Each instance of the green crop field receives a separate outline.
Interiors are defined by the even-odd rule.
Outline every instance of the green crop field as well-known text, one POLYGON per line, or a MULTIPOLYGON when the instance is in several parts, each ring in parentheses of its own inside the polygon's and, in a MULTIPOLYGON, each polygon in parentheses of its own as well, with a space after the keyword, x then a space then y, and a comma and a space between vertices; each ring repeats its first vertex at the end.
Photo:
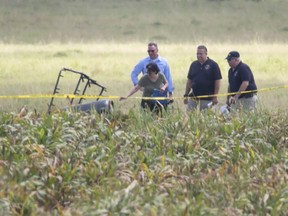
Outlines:
MULTIPOLYGON (((257 215, 286 216, 288 212, 288 118, 287 113, 288 25, 286 21, 288 1, 284 0, 87 0, 0 0, 0 184, 0 215, 61 215, 65 216, 96 215, 152 215, 207 215, 228 216, 257 215), (125 96, 131 88, 130 72, 138 61, 147 55, 147 44, 151 40, 159 44, 159 53, 169 61, 175 87, 174 102, 162 117, 143 112, 139 108, 140 99, 130 97, 126 102, 118 101, 118 96, 125 96), (100 115, 93 110, 89 113, 58 110, 67 105, 66 99, 57 99, 52 114, 47 114, 50 97, 41 97, 53 92, 58 74, 63 67, 83 72, 107 88, 103 96, 111 96, 115 105, 113 112, 100 115), (182 102, 189 66, 196 58, 196 48, 200 43, 208 47, 208 56, 218 62, 223 75, 219 98, 219 106, 214 109, 187 113, 182 102), (225 103, 226 98, 228 65, 225 58, 230 50, 239 50, 242 60, 250 66, 254 74, 259 91, 259 108, 253 113, 231 113, 227 116, 222 115, 218 108, 225 103), (30 94, 31 98, 18 98, 30 94)), ((66 75, 60 79, 60 94, 72 94, 78 79, 74 76, 66 75)), ((91 87, 87 93, 94 95, 99 92, 91 87)), ((134 96, 141 96, 140 92, 134 96)))

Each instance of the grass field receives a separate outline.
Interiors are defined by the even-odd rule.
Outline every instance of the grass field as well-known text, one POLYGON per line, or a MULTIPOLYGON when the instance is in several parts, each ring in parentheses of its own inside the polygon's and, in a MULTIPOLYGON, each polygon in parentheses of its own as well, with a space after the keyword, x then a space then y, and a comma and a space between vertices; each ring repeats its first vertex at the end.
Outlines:
POLYGON ((48 1, 42 0, 27 0, 23 1, 17 0, 0 0, 0 18, 1 22, 0 41, 7 43, 40 43, 59 42, 63 43, 72 42, 83 42, 87 43, 100 42, 128 42, 156 40, 160 42, 177 43, 198 43, 204 40, 209 40, 215 43, 248 43, 252 41, 269 42, 287 42, 288 28, 286 20, 286 12, 288 5, 287 0, 163 0, 123 0, 119 1, 111 0, 87 0, 83 1, 77 0, 48 1))
MULTIPOLYGON (((288 207, 288 121, 287 110, 288 26, 286 20, 288 1, 283 0, 90 0, 0 0, 0 135, 0 215, 59 215, 63 216, 120 215, 152 216, 205 215, 230 216, 255 215, 286 216, 288 207), (175 102, 162 117, 139 111, 139 99, 132 98, 122 103, 115 99, 115 112, 105 114, 65 111, 46 112, 51 98, 32 98, 26 99, 6 98, 2 96, 52 94, 59 71, 64 67, 83 72, 107 88, 106 96, 125 96, 132 86, 130 73, 135 64, 146 55, 146 45, 151 39, 159 43, 159 53, 169 61, 175 86, 175 102), (196 46, 204 43, 208 48, 208 56, 218 62, 223 76, 219 99, 220 105, 225 103, 228 65, 224 58, 230 50, 239 50, 242 59, 253 70, 259 91, 259 109, 252 113, 231 113, 227 116, 209 110, 186 113, 182 101, 188 68, 196 58, 196 46), (28 112, 18 112, 24 105, 28 108, 28 112)), ((75 76, 67 75, 61 78, 60 93, 72 93, 77 81, 75 76)), ((66 99, 59 99, 55 105, 59 108, 67 105, 66 99)), ((95 91, 91 89, 88 93, 95 95, 95 91)))
MULTIPOLYGON (((68 68, 83 72, 103 85, 107 88, 106 96, 125 96, 132 86, 130 78, 130 73, 136 63, 142 58, 147 55, 146 50, 146 44, 138 43, 105 43, 101 44, 55 44, 33 45, 20 45, 0 44, 0 66, 1 70, 0 89, 2 95, 52 94, 58 73, 63 67, 68 68)), ((273 87, 281 87, 288 84, 288 79, 286 75, 288 51, 288 46, 284 44, 261 44, 257 43, 247 44, 213 44, 207 43, 210 57, 218 62, 222 71, 223 79, 220 93, 225 95, 227 88, 227 77, 228 65, 225 59, 228 52, 232 50, 238 50, 241 54, 242 60, 249 64, 254 73, 257 84, 260 90, 259 95, 261 103, 268 109, 286 109, 287 93, 287 88, 280 88, 275 90, 267 89, 273 87)), ((196 48, 198 44, 165 44, 159 44, 160 54, 167 58, 170 64, 175 88, 174 97, 182 97, 184 91, 188 69, 192 61, 196 59, 196 48)), ((2 111, 17 111, 24 105, 42 112, 46 110, 50 99, 48 98, 37 98, 33 99, 2 99, 1 108, 2 111)), ((60 93, 69 94, 73 93, 77 80, 67 77, 61 79, 60 87, 61 89, 60 93)), ((131 99, 124 103, 114 99, 117 109, 124 111, 139 104, 139 100, 131 99)), ((181 98, 175 100, 180 107, 184 108, 181 98)), ((226 97, 224 95, 219 97, 220 103, 225 103, 226 97)), ((93 90, 87 94, 94 95, 99 93, 93 90)), ((141 97, 141 91, 135 95, 141 97)))
MULTIPOLYGON (((285 75, 287 66, 286 59, 288 54, 286 42, 288 33, 284 15, 288 6, 288 2, 283 0, 234 0, 186 0, 144 1, 124 0, 120 2, 111 0, 104 1, 94 0, 81 1, 75 0, 52 1, 36 0, 19 1, 15 0, 8 1, 0 0, 1 5, 0 12, 1 27, 0 36, 0 45, 1 95, 38 94, 48 94, 52 92, 56 79, 58 71, 64 67, 84 72, 108 88, 107 95, 113 95, 126 94, 130 87, 129 74, 135 64, 146 55, 146 45, 148 41, 153 40, 158 41, 160 48, 160 54, 167 58, 170 64, 175 85, 175 96, 183 95, 188 67, 195 58, 195 49, 198 44, 205 44, 208 48, 210 57, 218 62, 222 70, 223 78, 221 93, 225 93, 227 88, 227 73, 228 67, 224 58, 231 49, 240 51, 243 60, 250 65, 256 77, 259 89, 287 85, 287 79, 285 75)), ((2 101, 0 110, 16 110, 26 104, 33 109, 36 108, 41 111, 47 108, 48 99, 19 100, 11 99, 2 101)), ((280 89, 275 91, 260 92, 259 96, 267 108, 285 108, 286 94, 286 89, 280 89)), ((135 99, 123 104, 119 104, 120 108, 134 107, 135 99)), ((74 87, 64 83, 68 88, 62 88, 69 91, 74 87)), ((224 101, 223 97, 220 102, 224 101)))

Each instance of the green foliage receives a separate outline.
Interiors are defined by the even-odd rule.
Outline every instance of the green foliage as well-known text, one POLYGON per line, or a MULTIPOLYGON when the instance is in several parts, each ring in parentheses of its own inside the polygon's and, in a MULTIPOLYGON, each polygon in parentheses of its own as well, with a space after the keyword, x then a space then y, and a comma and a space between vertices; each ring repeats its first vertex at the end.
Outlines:
POLYGON ((117 112, 106 115, 90 114, 78 112, 60 112, 49 115, 30 113, 23 117, 10 113, 1 113, 0 158, 0 213, 6 215, 55 215, 216 215, 285 215, 288 205, 287 170, 288 166, 287 143, 287 113, 259 110, 255 113, 235 113, 226 118, 211 111, 197 112, 186 114, 177 110, 170 110, 161 117, 144 112, 129 110, 128 115, 117 112))
MULTIPOLYGON (((200 215, 287 215, 288 203, 287 171, 288 167, 287 141, 287 94, 283 91, 258 92, 263 106, 269 109, 248 114, 242 113, 232 114, 228 119, 211 111, 185 114, 178 99, 174 103, 181 108, 168 110, 162 118, 136 110, 134 100, 121 105, 115 101, 116 109, 121 111, 106 115, 71 112, 59 112, 48 115, 30 111, 27 115, 21 116, 14 113, 23 103, 43 113, 46 109, 47 100, 1 100, 0 127, 0 215, 200 215)), ((93 0, 34 1, 0 0, 1 39, 0 64, 0 90, 2 95, 47 94, 52 92, 57 73, 61 68, 66 67, 85 72, 108 88, 108 95, 123 95, 132 87, 128 74, 136 62, 145 55, 147 41, 154 40, 161 42, 160 53, 169 60, 175 85, 175 96, 182 95, 189 65, 195 58, 195 47, 201 43, 208 45, 209 56, 218 62, 223 72, 222 93, 227 91, 227 64, 224 58, 230 50, 239 50, 242 58, 252 67, 259 89, 287 84, 287 46, 283 42, 287 41, 287 27, 283 21, 286 15, 287 1, 281 0, 168 0, 164 2, 159 0, 135 1, 93 0)), ((73 80, 70 76, 61 90, 66 93, 73 88, 73 80)))

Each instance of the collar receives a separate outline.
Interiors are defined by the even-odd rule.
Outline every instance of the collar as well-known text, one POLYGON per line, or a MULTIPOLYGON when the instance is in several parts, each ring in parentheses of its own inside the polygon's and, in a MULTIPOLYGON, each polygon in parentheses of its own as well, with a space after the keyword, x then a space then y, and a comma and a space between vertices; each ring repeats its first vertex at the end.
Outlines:
POLYGON ((209 58, 208 56, 206 60, 206 62, 205 60, 202 64, 198 59, 199 64, 202 65, 206 64, 208 62, 209 58))
POLYGON ((149 56, 148 56, 150 61, 155 61, 159 60, 160 56, 158 54, 157 57, 154 59, 153 59, 149 56))
POLYGON ((232 68, 232 70, 233 72, 237 70, 240 66, 241 64, 242 66, 242 62, 241 60, 235 68, 232 68))

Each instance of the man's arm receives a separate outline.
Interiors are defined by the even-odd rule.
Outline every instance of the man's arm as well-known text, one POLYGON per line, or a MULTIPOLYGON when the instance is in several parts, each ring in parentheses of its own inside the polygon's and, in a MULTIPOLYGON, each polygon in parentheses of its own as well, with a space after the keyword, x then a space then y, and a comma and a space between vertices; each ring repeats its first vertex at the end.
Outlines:
POLYGON ((126 99, 138 91, 141 87, 137 84, 137 85, 134 86, 130 91, 126 97, 120 97, 119 101, 120 100, 121 101, 126 99))
POLYGON ((184 104, 187 104, 188 102, 188 98, 187 98, 192 87, 192 80, 188 79, 187 79, 185 92, 184 95, 184 104))
MULTIPOLYGON (((249 84, 249 81, 243 81, 241 84, 239 90, 238 88, 238 92, 241 92, 246 90, 249 84)), ((242 93, 238 93, 232 97, 230 97, 229 101, 230 105, 231 103, 235 103, 238 99, 241 94, 242 93)))
POLYGON ((184 95, 184 104, 187 104, 188 102, 188 98, 187 98, 192 87, 192 80, 188 79, 187 79, 185 92, 184 95))
MULTIPOLYGON (((249 84, 249 81, 243 81, 241 84, 239 89, 238 92, 241 92, 246 90, 249 84)), ((235 95, 234 98, 237 100, 241 94, 239 93, 235 95)))
POLYGON ((187 96, 189 95, 191 88, 192 90, 192 80, 188 79, 187 79, 185 92, 184 95, 185 96, 189 97, 187 96))
POLYGON ((168 87, 169 96, 172 96, 173 94, 174 87, 173 85, 172 78, 169 65, 168 66, 168 62, 164 70, 164 72, 163 72, 169 84, 168 87))
MULTIPOLYGON (((228 94, 226 100, 226 104, 229 105, 230 105, 230 100, 231 96, 232 95, 228 94)), ((230 90, 230 85, 228 85, 228 87, 227 92, 230 93, 231 93, 230 90)))
POLYGON ((169 84, 166 80, 166 82, 160 89, 161 92, 164 92, 169 85, 169 84))
MULTIPOLYGON (((216 95, 219 93, 221 80, 219 79, 220 80, 215 80, 215 84, 214 93, 216 95)), ((214 96, 213 99, 213 104, 217 104, 218 102, 218 100, 217 96, 214 96)))
POLYGON ((134 86, 137 85, 139 80, 138 81, 138 77, 141 72, 144 73, 143 68, 143 61, 140 61, 134 68, 131 73, 130 76, 134 86))

